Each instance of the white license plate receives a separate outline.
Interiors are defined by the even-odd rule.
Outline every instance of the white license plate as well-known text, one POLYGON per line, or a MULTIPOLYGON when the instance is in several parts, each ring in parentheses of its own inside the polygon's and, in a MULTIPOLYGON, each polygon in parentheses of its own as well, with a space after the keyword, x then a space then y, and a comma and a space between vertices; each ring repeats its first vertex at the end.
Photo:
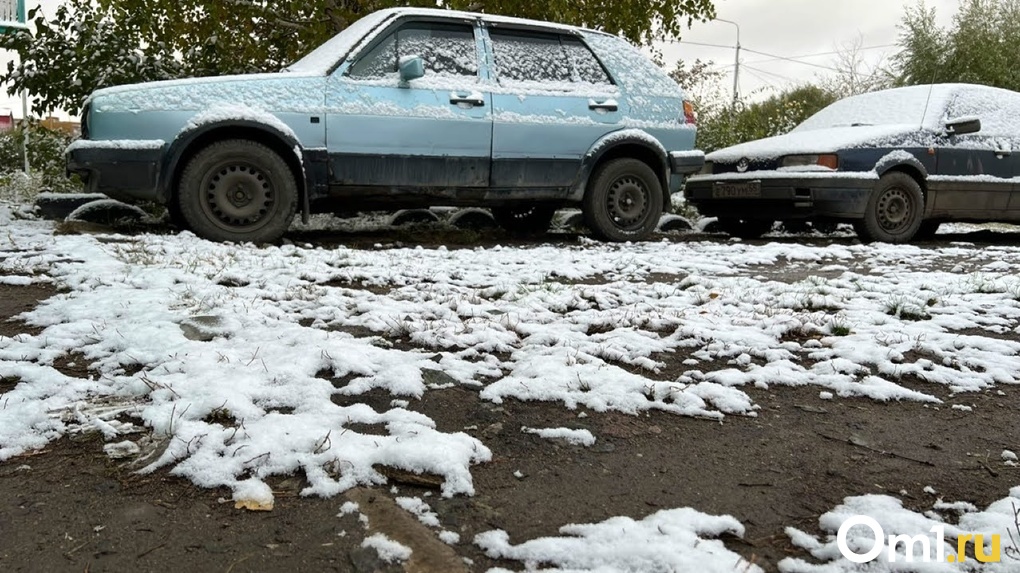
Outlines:
POLYGON ((761 198, 761 185, 759 181, 750 181, 752 182, 732 183, 717 183, 713 188, 712 197, 718 199, 757 198, 761 198))

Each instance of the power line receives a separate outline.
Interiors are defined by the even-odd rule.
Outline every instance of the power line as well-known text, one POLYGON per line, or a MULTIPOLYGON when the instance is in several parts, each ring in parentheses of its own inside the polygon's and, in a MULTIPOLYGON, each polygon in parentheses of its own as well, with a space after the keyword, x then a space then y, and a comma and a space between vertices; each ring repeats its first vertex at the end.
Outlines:
POLYGON ((730 45, 725 45, 709 43, 697 42, 691 41, 681 40, 677 43, 692 45, 710 47, 726 49, 732 50, 738 46, 730 45))
MULTIPOLYGON (((742 65, 767 63, 777 61, 786 61, 833 71, 839 71, 831 67, 809 62, 803 62, 798 60, 804 59, 839 54, 843 50, 839 50, 795 56, 780 56, 751 49, 741 46, 741 50, 768 57, 770 59, 743 62, 742 65)), ((731 46, 715 44, 686 41, 683 40, 678 43, 726 49, 735 49, 737 46, 731 46)), ((880 45, 857 48, 857 51, 861 51, 879 49, 883 49, 897 46, 897 44, 886 44, 880 45)), ((727 69, 734 66, 734 64, 728 64, 724 65, 716 66, 716 69, 727 69)))
MULTIPOLYGON (((755 64, 766 63, 785 59, 796 60, 810 58, 833 55, 839 54, 844 52, 844 50, 837 50, 833 51, 796 56, 791 56, 788 58, 782 58, 778 57, 769 59, 752 61, 746 63, 755 64)), ((898 46, 898 44, 887 44, 883 45, 879 45, 857 48, 849 51, 865 51, 889 48, 898 46)))
MULTIPOLYGON (((763 74, 776 77, 785 81, 791 82, 795 82, 796 80, 787 76, 753 67, 745 64, 743 67, 749 70, 763 74)), ((763 79, 765 82, 770 80, 765 80, 759 76, 759 79, 763 79)))
POLYGON ((769 79, 762 75, 758 73, 755 69, 751 68, 745 66, 745 69, 753 76, 757 78, 763 82, 768 85, 773 85, 774 81, 769 79))
POLYGON ((765 52, 744 48, 743 49, 744 51, 780 60, 787 61, 804 65, 832 71, 840 71, 830 66, 826 66, 809 62, 800 61, 789 57, 781 56, 765 52))

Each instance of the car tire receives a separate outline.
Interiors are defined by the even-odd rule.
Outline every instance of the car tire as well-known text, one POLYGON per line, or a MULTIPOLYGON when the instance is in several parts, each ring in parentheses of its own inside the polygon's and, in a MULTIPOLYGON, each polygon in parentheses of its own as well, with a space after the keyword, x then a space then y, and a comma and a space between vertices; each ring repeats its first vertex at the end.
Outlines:
POLYGON ((640 160, 628 158, 611 160, 599 167, 592 176, 582 204, 586 224, 593 233, 601 239, 618 242, 645 239, 654 231, 663 212, 663 195, 661 183, 653 169, 640 160))
POLYGON ((758 239, 773 229, 774 221, 766 219, 748 219, 726 218, 719 218, 718 224, 721 230, 729 235, 743 239, 758 239))
POLYGON ((871 193, 863 219, 855 222, 854 228, 862 242, 907 243, 916 235, 922 223, 924 204, 924 197, 920 186, 915 179, 905 173, 893 172, 882 176, 875 188, 871 193))
POLYGON ((497 224, 508 233, 515 235, 535 235, 547 232, 556 211, 555 207, 544 205, 530 205, 532 206, 500 207, 491 208, 491 212, 497 224))
POLYGON ((266 243, 277 241, 290 226, 296 212, 299 192, 293 173, 282 157, 264 144, 248 140, 226 140, 211 144, 197 153, 188 163, 182 175, 178 189, 177 198, 181 216, 191 230, 201 237, 216 241, 266 243))

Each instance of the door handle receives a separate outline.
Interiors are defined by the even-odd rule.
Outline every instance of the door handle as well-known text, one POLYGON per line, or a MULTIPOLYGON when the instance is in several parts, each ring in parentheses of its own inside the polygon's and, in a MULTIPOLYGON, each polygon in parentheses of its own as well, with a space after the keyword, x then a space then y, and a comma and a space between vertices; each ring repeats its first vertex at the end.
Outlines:
POLYGON ((484 96, 478 93, 463 94, 455 92, 451 92, 450 97, 450 103, 456 105, 466 105, 474 107, 485 107, 485 100, 484 96))
POLYGON ((611 112, 616 112, 619 108, 618 102, 614 99, 599 100, 591 99, 589 101, 589 109, 596 111, 611 112))

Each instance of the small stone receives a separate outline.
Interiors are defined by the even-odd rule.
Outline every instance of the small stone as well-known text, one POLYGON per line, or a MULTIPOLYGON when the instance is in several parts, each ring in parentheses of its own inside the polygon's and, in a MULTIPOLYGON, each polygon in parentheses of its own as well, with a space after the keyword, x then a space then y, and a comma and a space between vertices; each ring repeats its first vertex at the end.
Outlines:
POLYGON ((424 383, 429 386, 454 386, 458 385, 458 381, 456 379, 442 371, 424 368, 421 371, 424 383))

